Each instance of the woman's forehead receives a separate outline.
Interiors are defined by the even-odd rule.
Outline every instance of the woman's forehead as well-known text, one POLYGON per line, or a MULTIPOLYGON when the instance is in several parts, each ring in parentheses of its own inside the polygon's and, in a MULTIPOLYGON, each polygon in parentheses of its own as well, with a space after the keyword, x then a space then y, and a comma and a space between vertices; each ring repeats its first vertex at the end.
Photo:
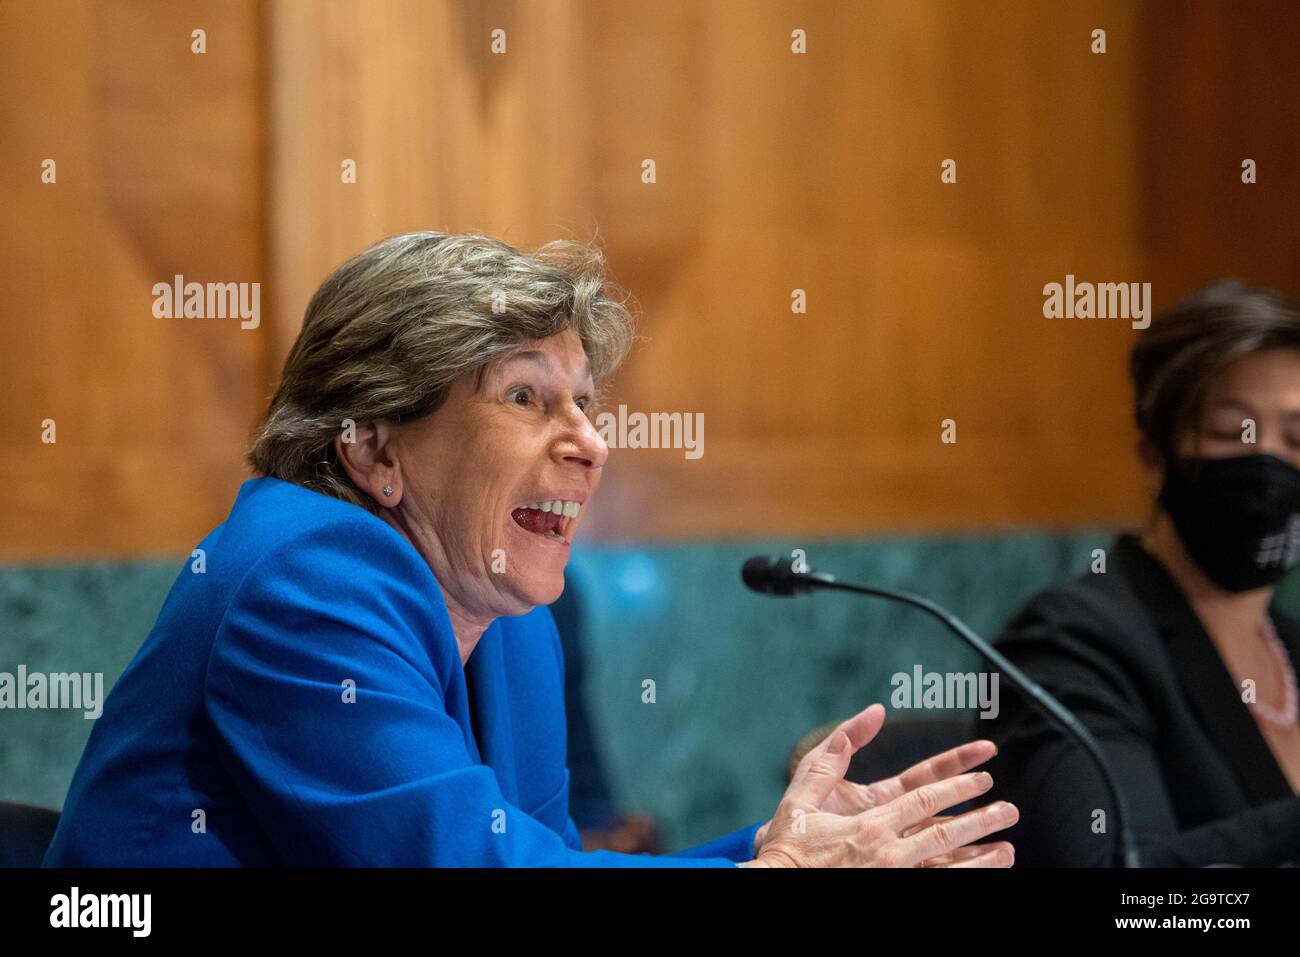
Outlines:
POLYGON ((519 365, 531 366, 547 374, 579 380, 591 379, 589 363, 579 338, 570 331, 548 339, 524 343, 517 348, 497 358, 490 366, 490 371, 502 374, 513 370, 519 365))
POLYGON ((1211 404, 1246 405, 1260 401, 1274 401, 1278 399, 1293 399, 1300 403, 1300 349, 1270 349, 1242 357, 1225 368, 1208 383, 1207 396, 1211 404))

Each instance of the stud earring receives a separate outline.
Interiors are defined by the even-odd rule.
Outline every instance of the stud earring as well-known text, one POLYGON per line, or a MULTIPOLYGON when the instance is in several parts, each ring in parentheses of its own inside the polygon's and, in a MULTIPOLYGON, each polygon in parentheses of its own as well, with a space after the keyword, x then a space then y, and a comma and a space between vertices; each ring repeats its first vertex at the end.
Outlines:
POLYGON ((383 493, 387 496, 391 496, 393 493, 393 487, 390 485, 386 485, 383 489, 383 493))

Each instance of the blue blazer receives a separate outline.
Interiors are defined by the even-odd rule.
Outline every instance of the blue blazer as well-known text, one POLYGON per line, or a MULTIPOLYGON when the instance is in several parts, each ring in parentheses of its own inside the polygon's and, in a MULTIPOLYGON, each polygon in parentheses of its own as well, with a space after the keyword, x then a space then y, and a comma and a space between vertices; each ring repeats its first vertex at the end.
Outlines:
POLYGON ((207 535, 170 590, 153 631, 110 692, 75 772, 46 866, 729 866, 751 858, 756 823, 714 842, 667 857, 583 851, 569 811, 562 654, 549 608, 497 620, 484 633, 467 664, 474 706, 440 589, 425 561, 399 532, 361 507, 279 480, 260 477, 243 483, 228 519, 207 535))

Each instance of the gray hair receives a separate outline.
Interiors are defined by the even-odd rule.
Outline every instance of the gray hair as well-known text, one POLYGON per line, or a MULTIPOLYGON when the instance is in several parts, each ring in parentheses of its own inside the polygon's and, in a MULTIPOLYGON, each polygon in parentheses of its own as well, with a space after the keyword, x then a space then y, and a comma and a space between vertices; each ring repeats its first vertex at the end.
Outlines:
POLYGON ((410 232, 384 239, 340 265, 314 293, 263 423, 257 431, 247 458, 256 474, 276 477, 378 511, 378 506, 354 485, 337 459, 333 444, 348 418, 360 424, 381 419, 405 421, 431 414, 445 402, 454 381, 510 354, 523 344, 573 329, 583 344, 597 386, 621 363, 631 345, 633 321, 622 294, 605 276, 605 259, 599 248, 568 240, 549 242, 528 255, 488 235, 410 232))

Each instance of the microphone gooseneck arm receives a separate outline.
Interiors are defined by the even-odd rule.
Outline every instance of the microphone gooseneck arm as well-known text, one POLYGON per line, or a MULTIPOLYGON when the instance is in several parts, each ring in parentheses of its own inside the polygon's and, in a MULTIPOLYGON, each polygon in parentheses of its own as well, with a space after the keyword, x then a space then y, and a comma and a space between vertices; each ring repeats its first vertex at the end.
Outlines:
POLYGON ((934 617, 1007 676, 1026 695, 1033 706, 1079 743, 1090 756, 1099 771, 1113 803, 1119 840, 1116 846, 1115 859, 1119 867, 1140 868, 1140 855, 1130 827, 1127 807, 1112 768, 1092 733, 1060 702, 952 613, 927 598, 901 591, 841 582, 830 575, 792 568, 786 559, 749 559, 741 576, 748 587, 766 594, 788 596, 808 593, 814 590, 834 590, 887 599, 912 606, 934 617))

